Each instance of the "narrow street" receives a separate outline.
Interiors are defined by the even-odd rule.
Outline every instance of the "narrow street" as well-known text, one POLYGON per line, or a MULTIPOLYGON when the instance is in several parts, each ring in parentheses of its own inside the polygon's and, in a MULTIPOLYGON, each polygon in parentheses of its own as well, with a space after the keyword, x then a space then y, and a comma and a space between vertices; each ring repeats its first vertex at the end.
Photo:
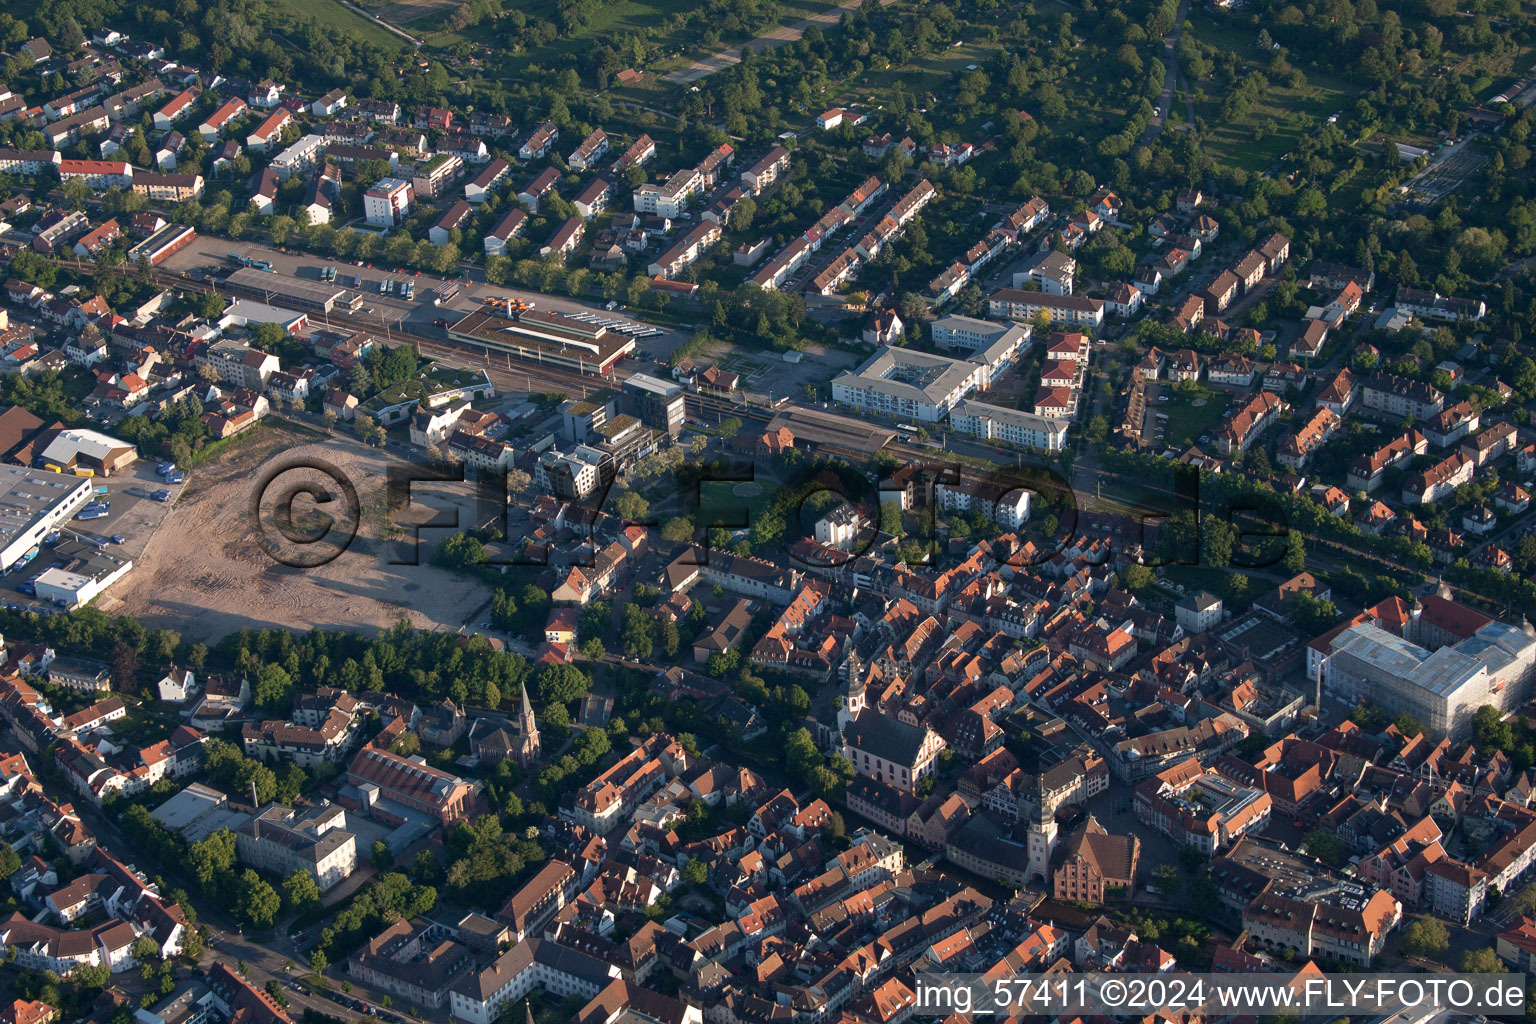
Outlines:
MULTIPOLYGON (((1189 0, 1181 0, 1177 12, 1174 26, 1164 39, 1164 54, 1165 76, 1162 92, 1155 106, 1154 115, 1143 132, 1137 145, 1147 145, 1161 133, 1165 126, 1167 117, 1171 109, 1175 87, 1181 87, 1182 78, 1177 59, 1177 48, 1188 14, 1189 0)), ((1189 120, 1193 123, 1193 108, 1186 89, 1185 94, 1188 106, 1189 120)))

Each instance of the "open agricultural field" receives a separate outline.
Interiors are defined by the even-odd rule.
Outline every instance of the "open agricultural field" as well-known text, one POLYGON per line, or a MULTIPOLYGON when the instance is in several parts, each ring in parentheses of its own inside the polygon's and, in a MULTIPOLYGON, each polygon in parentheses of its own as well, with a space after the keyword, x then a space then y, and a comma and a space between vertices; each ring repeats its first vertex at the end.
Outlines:
POLYGON ((420 31, 439 27, 459 4, 461 0, 390 0, 385 3, 364 5, 385 21, 410 31, 420 31))
POLYGON ((271 10, 278 15, 277 21, 290 20, 296 24, 304 20, 312 19, 342 34, 349 35, 375 46, 390 48, 405 45, 405 41, 386 28, 350 9, 337 0, 271 0, 271 10))

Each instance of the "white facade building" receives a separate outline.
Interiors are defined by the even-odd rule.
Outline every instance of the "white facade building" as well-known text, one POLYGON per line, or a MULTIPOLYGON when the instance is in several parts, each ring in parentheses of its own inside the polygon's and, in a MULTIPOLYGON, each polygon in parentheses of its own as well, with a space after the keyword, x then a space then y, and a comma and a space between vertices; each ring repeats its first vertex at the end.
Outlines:
POLYGON ((1067 420, 1045 416, 967 399, 957 404, 950 413, 951 430, 985 441, 998 441, 1053 452, 1061 450, 1065 445, 1069 423, 1067 420))

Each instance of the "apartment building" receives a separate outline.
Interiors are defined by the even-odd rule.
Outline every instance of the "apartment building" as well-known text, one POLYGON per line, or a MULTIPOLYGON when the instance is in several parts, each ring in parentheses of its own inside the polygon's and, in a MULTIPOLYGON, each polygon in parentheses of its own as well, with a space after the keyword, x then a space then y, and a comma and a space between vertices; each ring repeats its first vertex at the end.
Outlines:
POLYGON ((357 864, 356 836, 346 829, 346 811, 338 805, 324 804, 302 812, 279 804, 269 804, 234 830, 237 855, 245 864, 281 877, 300 871, 312 877, 322 892, 328 891, 351 875, 357 864))

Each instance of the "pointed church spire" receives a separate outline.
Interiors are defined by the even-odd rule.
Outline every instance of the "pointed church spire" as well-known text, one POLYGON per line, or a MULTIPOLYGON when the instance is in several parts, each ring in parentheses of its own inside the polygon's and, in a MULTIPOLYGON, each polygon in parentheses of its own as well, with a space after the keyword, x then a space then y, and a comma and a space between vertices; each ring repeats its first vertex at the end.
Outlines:
POLYGON ((539 758, 541 750, 541 744, 534 713, 527 693, 526 684, 521 686, 521 712, 519 726, 519 748, 517 752, 517 759, 522 767, 527 767, 539 758))

